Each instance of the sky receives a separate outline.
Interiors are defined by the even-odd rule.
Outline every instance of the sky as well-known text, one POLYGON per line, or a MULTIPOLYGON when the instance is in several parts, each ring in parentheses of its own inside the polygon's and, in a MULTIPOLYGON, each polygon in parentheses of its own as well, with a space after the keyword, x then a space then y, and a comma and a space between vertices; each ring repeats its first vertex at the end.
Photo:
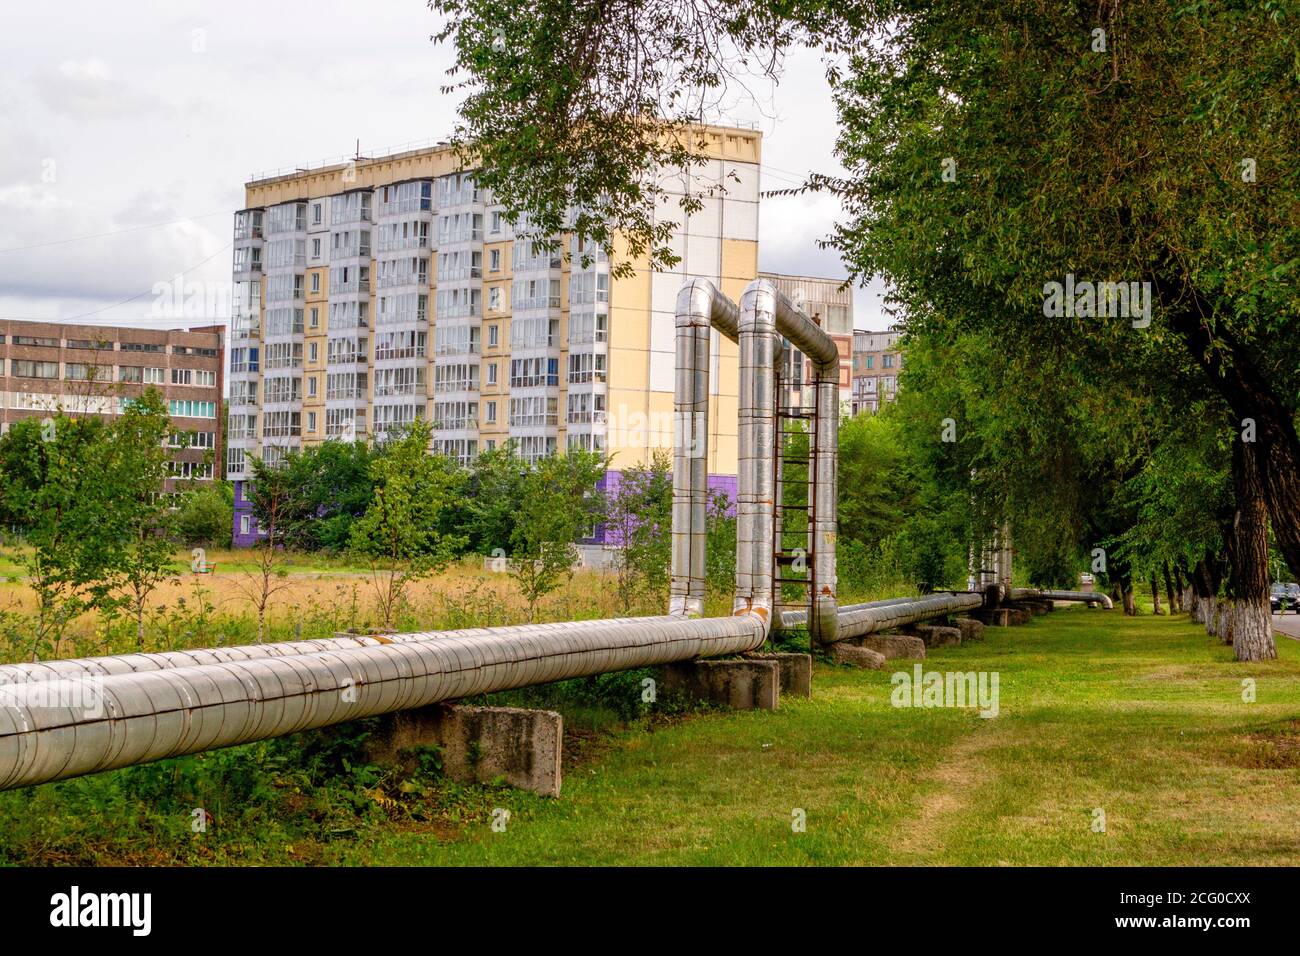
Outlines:
MULTIPOLYGON (((455 124, 457 100, 441 93, 452 52, 430 40, 440 22, 421 0, 299 0, 210 2, 129 0, 124 4, 65 0, 8 6, 0 49, 0 317, 162 327, 222 322, 229 314, 232 213, 243 205, 243 184, 256 174, 352 156, 359 141, 364 156, 447 137, 455 124)), ((723 119, 756 126, 764 133, 762 189, 777 189, 797 183, 811 170, 834 174, 835 113, 816 52, 802 50, 790 56, 782 83, 732 104, 723 119)), ((764 198, 760 214, 760 269, 841 278, 848 273, 835 253, 818 247, 841 212, 833 197, 764 198)), ((855 292, 855 326, 860 329, 886 329, 879 285, 855 292)))

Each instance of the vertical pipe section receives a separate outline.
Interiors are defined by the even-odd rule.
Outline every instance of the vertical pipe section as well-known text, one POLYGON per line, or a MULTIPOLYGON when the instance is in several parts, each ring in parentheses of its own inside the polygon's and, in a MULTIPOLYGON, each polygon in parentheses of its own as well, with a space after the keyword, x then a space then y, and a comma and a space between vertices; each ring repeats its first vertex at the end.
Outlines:
POLYGON ((817 583, 817 591, 812 600, 812 634, 819 643, 828 644, 836 641, 838 632, 837 590, 838 430, 839 388, 839 357, 836 349, 833 373, 819 365, 817 376, 817 403, 816 432, 814 436, 816 463, 815 507, 814 511, 815 563, 814 576, 817 583))
POLYGON ((774 482, 776 446, 775 423, 776 380, 774 365, 778 355, 775 314, 777 293, 771 284, 759 281, 748 285, 740 302, 739 348, 740 356, 738 405, 737 534, 736 592, 732 612, 737 615, 754 614, 763 621, 765 629, 770 629, 774 603, 773 571, 775 492, 774 482))
POLYGON ((773 562, 775 519, 774 458, 776 454, 775 415, 776 385, 773 364, 778 354, 778 335, 785 337, 812 362, 816 371, 817 431, 809 438, 816 460, 817 485, 814 489, 814 579, 818 588, 813 600, 812 634, 820 643, 832 643, 837 629, 835 542, 837 495, 839 352, 833 340, 768 281, 761 279, 750 283, 740 301, 740 438, 737 579, 735 613, 757 613, 770 623, 774 602, 773 562))
POLYGON ((702 616, 706 584, 706 528, 711 326, 716 326, 734 341, 737 337, 738 308, 707 279, 688 279, 678 294, 676 316, 676 347, 672 546, 669 615, 693 617, 702 616))

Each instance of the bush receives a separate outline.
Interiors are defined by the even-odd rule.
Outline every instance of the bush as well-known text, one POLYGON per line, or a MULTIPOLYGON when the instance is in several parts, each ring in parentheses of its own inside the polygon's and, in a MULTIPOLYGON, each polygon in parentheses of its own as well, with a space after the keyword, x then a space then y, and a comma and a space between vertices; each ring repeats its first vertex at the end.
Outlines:
POLYGON ((227 486, 223 482, 220 487, 202 488, 193 491, 186 495, 176 517, 176 534, 180 541, 189 546, 228 547, 231 539, 233 520, 233 503, 227 486))

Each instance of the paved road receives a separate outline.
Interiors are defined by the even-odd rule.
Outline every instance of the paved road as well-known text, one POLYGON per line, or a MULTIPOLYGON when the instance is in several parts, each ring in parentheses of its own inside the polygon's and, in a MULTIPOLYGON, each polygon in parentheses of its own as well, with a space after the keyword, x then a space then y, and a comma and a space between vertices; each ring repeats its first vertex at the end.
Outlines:
POLYGON ((1291 613, 1289 614, 1273 614, 1272 619, 1275 632, 1300 642, 1300 614, 1291 613))

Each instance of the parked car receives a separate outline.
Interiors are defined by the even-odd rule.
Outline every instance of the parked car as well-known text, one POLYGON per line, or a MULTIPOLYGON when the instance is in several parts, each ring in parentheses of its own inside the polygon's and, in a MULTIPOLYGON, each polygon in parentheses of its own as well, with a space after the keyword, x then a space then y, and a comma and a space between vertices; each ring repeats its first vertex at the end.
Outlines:
POLYGON ((1273 613, 1282 614, 1289 608, 1295 613, 1300 614, 1300 584, 1293 583, 1276 583, 1271 586, 1270 593, 1270 605, 1273 613))

